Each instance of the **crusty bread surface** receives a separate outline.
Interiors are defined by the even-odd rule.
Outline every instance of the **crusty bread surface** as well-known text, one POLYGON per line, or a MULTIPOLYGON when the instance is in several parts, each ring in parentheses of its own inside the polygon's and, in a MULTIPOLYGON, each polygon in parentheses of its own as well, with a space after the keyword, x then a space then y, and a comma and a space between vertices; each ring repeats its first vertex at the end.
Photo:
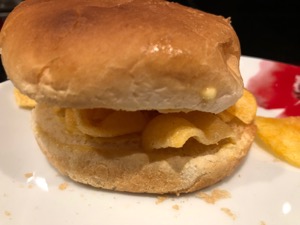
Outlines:
POLYGON ((239 70, 240 47, 238 39, 228 19, 210 14, 174 3, 161 0, 117 0, 113 1, 93 0, 71 0, 57 1, 28 0, 21 3, 8 17, 2 29, 0 42, 4 67, 10 79, 19 90, 37 101, 65 107, 82 108, 110 108, 130 111, 141 110, 161 110, 186 111, 196 110, 217 113, 233 105, 242 94, 243 86, 239 70))
POLYGON ((59 117, 57 117, 49 107, 38 105, 33 112, 33 122, 36 138, 40 147, 47 157, 50 163, 62 173, 68 176, 75 181, 93 186, 99 188, 126 192, 147 193, 173 193, 177 194, 190 192, 198 190, 216 183, 228 176, 232 174, 235 169, 247 154, 255 135, 255 127, 253 124, 247 125, 237 121, 229 123, 234 132, 235 138, 234 142, 226 140, 214 145, 194 145, 191 140, 185 144, 183 148, 177 149, 159 149, 151 151, 146 151, 140 147, 140 137, 138 134, 121 137, 101 139, 102 138, 92 138, 82 134, 72 134, 67 131, 59 117))

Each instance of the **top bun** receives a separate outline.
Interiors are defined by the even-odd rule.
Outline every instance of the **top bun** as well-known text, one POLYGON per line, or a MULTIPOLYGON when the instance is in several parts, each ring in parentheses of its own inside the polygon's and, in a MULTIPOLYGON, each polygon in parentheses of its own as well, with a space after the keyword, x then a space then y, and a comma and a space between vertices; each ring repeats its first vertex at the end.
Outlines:
POLYGON ((161 0, 26 0, 16 7, 6 20, 1 33, 0 41, 3 64, 10 79, 20 91, 39 102, 57 105, 61 107, 84 108, 108 108, 132 111, 138 110, 185 111, 197 110, 216 113, 224 110, 235 103, 242 95, 243 85, 239 70, 240 48, 239 41, 228 19, 210 14, 174 3, 161 0))

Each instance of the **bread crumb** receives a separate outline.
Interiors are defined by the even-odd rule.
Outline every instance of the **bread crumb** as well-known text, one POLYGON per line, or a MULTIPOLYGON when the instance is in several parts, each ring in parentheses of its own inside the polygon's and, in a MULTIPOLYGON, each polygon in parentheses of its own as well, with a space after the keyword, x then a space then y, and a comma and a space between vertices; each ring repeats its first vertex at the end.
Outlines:
POLYGON ((263 221, 261 221, 260 225, 265 225, 267 224, 263 221))
POLYGON ((34 186, 35 185, 29 184, 28 187, 30 189, 32 189, 34 186))
POLYGON ((166 196, 158 196, 156 202, 154 203, 159 204, 165 201, 167 198, 166 196))
POLYGON ((199 192, 196 196, 201 199, 205 201, 206 203, 213 204, 219 200, 229 198, 231 197, 230 193, 228 191, 219 189, 214 189, 210 194, 205 192, 199 192))
POLYGON ((179 210, 180 209, 179 205, 176 204, 171 207, 175 210, 179 210))
POLYGON ((68 186, 68 183, 64 182, 65 183, 62 183, 59 185, 59 189, 61 190, 65 190, 68 186))
POLYGON ((236 219, 236 215, 228 208, 222 208, 220 209, 224 212, 234 220, 236 219))
POLYGON ((11 212, 7 211, 4 211, 4 215, 10 217, 11 216, 11 212))
POLYGON ((24 176, 25 178, 29 178, 33 177, 33 173, 31 172, 27 172, 29 173, 25 173, 24 176))

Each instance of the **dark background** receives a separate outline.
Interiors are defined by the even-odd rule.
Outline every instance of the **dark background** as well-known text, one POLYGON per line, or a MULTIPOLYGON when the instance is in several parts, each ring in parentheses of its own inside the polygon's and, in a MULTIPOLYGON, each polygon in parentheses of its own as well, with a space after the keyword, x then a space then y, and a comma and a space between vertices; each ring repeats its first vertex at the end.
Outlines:
POLYGON ((232 24, 239 37, 241 44, 242 54, 245 55, 274 60, 293 64, 300 65, 300 35, 298 34, 300 30, 300 1, 295 0, 253 0, 249 1, 235 0, 183 0, 177 2, 197 8, 204 11, 227 17, 231 17, 232 24))
MULTIPOLYGON (((274 60, 296 65, 300 65, 300 35, 298 34, 300 30, 300 1, 282 0, 254 0, 248 1, 234 0, 178 0, 179 3, 206 11, 215 14, 227 17, 231 17, 232 24, 239 37, 241 45, 242 55, 250 56, 274 60)), ((0 16, 4 19, 7 11, 11 10, 14 0, 9 1, 5 1, 10 3, 10 8, 5 11, 0 12, 0 16)), ((5 80, 6 77, 2 67, 0 65, 0 82, 5 80)))

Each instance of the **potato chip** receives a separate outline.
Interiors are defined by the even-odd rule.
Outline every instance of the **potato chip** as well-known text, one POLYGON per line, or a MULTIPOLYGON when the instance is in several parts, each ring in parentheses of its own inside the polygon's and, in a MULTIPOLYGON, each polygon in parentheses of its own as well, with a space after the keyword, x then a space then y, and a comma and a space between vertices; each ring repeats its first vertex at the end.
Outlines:
POLYGON ((148 120, 147 116, 143 112, 139 111, 134 112, 120 111, 116 111, 104 109, 93 109, 91 110, 88 109, 84 110, 74 110, 74 113, 78 128, 81 132, 94 137, 114 137, 133 133, 140 132, 143 130, 148 120))
POLYGON ((32 109, 33 108, 35 107, 36 103, 34 100, 23 94, 16 88, 14 88, 14 94, 16 102, 17 103, 19 107, 32 109))
POLYGON ((65 112, 65 123, 67 131, 71 132, 72 133, 76 132, 78 130, 77 128, 77 124, 73 109, 66 109, 65 112))
POLYGON ((226 110, 226 111, 230 113, 241 120, 243 122, 246 124, 250 124, 255 118, 257 109, 256 99, 255 98, 250 92, 245 89, 244 88, 243 96, 232 106, 226 110))
POLYGON ((163 114, 156 117, 152 120, 148 124, 143 133, 142 139, 143 145, 145 149, 156 149, 165 148, 169 147, 178 148, 182 147, 189 138, 199 136, 201 132, 191 123, 185 119, 168 114, 163 114))
POLYGON ((186 119, 192 123, 198 128, 202 130, 205 134, 206 138, 209 142, 202 142, 200 143, 207 144, 214 144, 221 140, 229 137, 233 137, 233 133, 231 127, 220 119, 219 117, 211 113, 207 113, 198 111, 194 111, 184 114, 183 114, 186 119))
POLYGON ((85 123, 96 124, 96 125, 102 121, 110 114, 115 111, 111 109, 98 108, 94 108, 96 109, 81 109, 77 110, 81 119, 84 120, 85 123))
POLYGON ((262 141, 266 144, 269 149, 268 150, 281 159, 295 166, 300 167, 300 117, 273 118, 257 117, 256 120, 256 124, 258 128, 258 135, 262 141))
POLYGON ((174 148, 181 148, 186 143, 188 139, 193 138, 197 140, 198 142, 206 145, 215 144, 221 140, 225 138, 230 137, 232 134, 230 127, 213 114, 197 112, 193 112, 185 114, 184 113, 164 114, 160 115, 151 120, 147 125, 143 133, 142 138, 143 147, 148 150, 153 149, 158 149, 171 147, 174 148), (221 130, 224 132, 219 132, 221 130))
POLYGON ((222 111, 222 112, 217 114, 217 115, 220 119, 226 123, 227 123, 233 120, 235 117, 234 115, 225 110, 226 111, 222 111))

